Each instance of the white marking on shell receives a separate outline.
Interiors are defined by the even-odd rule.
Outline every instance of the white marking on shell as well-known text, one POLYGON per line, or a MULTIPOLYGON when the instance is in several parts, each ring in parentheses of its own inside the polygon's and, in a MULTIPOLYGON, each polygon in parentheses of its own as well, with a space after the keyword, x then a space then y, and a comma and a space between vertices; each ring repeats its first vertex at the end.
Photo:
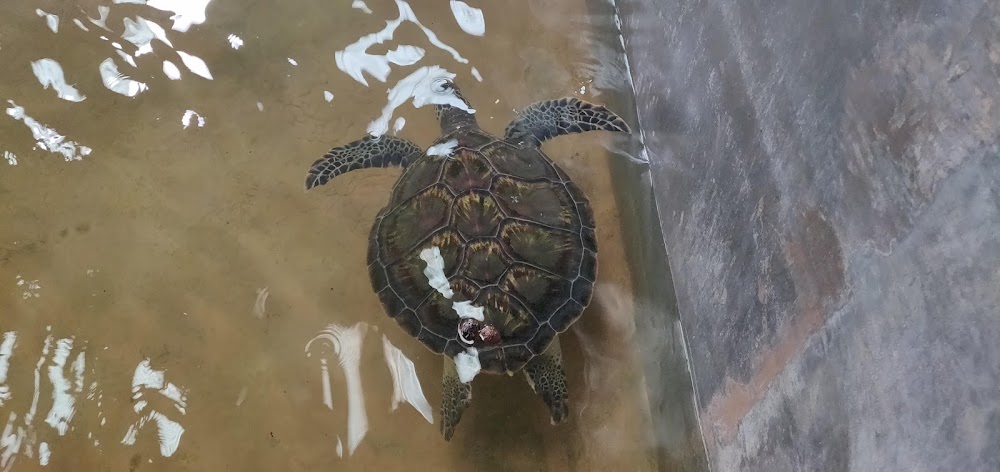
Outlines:
POLYGON ((431 146, 426 153, 429 156, 450 157, 456 148, 458 143, 457 139, 451 139, 451 140, 431 146))
POLYGON ((444 273, 444 261, 441 255, 440 250, 436 245, 435 247, 423 249, 420 254, 419 257, 427 263, 427 265, 423 272, 428 279, 429 285, 440 293, 446 298, 450 299, 454 294, 444 273))
POLYGON ((453 302, 453 308, 459 316, 461 318, 469 318, 477 320, 481 322, 485 320, 483 307, 472 305, 472 302, 469 301, 453 302))
POLYGON ((481 370, 481 365, 478 356, 478 351, 474 348, 469 347, 465 352, 458 353, 454 358, 457 373, 461 382, 466 384, 470 383, 481 370))

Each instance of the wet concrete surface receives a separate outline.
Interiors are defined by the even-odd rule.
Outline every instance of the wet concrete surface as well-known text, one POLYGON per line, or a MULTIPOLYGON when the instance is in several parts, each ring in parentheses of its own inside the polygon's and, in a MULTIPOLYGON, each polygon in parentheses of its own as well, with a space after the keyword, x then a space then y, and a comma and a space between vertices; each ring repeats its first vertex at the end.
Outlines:
POLYGON ((620 2, 625 37, 681 319, 694 374, 701 424, 714 470, 995 470, 1000 464, 1000 351, 994 341, 1000 334, 1000 129, 1000 3, 984 1, 800 2, 683 1, 666 3, 635 0, 620 2))

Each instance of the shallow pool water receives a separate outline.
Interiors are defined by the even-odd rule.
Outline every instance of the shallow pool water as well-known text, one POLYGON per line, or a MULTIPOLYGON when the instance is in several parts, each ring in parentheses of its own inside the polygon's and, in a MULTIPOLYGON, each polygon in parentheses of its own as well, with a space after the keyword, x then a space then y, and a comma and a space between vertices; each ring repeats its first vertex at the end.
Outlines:
POLYGON ((424 106, 412 83, 426 75, 453 75, 486 131, 500 134, 517 112, 534 101, 571 96, 610 106, 637 129, 621 45, 616 38, 613 4, 580 0, 454 1, 351 1, 239 2, 227 0, 86 0, 76 3, 45 1, 0 3, 0 99, 6 111, 0 121, 0 358, 0 470, 401 470, 655 470, 658 462, 636 322, 638 310, 628 242, 636 239, 629 231, 658 231, 622 223, 622 204, 634 184, 615 177, 643 173, 638 137, 596 132, 557 138, 542 147, 591 198, 597 222, 599 272, 593 303, 562 339, 571 405, 569 421, 552 427, 544 404, 521 377, 479 375, 473 382, 473 400, 450 443, 439 434, 442 361, 385 315, 367 277, 366 254, 370 227, 400 172, 397 168, 358 170, 307 192, 303 186, 308 166, 330 148, 378 131, 395 134, 427 147, 441 134, 431 106, 424 106))

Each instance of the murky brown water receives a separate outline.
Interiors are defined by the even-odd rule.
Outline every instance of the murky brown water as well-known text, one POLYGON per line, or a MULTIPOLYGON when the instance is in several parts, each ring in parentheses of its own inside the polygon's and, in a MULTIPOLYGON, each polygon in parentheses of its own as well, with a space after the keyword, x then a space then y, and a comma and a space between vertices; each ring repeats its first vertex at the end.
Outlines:
MULTIPOLYGON (((367 75, 367 88, 336 67, 334 53, 400 16, 394 2, 370 0, 371 15, 351 7, 351 1, 247 2, 215 0, 208 4, 207 20, 182 33, 171 29, 171 14, 142 4, 110 4, 106 32, 86 18, 98 18, 97 2, 10 2, 0 3, 0 97, 24 108, 24 114, 94 151, 76 162, 37 148, 26 120, 0 116, 0 152, 16 155, 17 166, 0 160, 0 325, 9 349, 0 351, 0 470, 88 470, 603 470, 654 470, 655 465, 643 376, 634 342, 632 285, 609 163, 620 158, 605 149, 617 138, 599 133, 560 138, 543 147, 590 195, 597 216, 600 271, 594 304, 562 339, 570 385, 571 419, 551 427, 547 410, 521 377, 478 376, 473 384, 474 399, 450 444, 438 434, 441 360, 385 316, 368 282, 365 257, 370 226, 400 171, 361 170, 308 193, 302 189, 306 169, 328 148, 359 138, 386 103, 385 90, 419 66, 439 65, 454 73, 485 129, 500 134, 514 113, 534 101, 573 95, 602 104, 601 87, 621 86, 622 70, 608 70, 615 47, 595 45, 589 30, 594 8, 582 0, 467 2, 485 13, 486 36, 471 36, 460 29, 446 1, 411 3, 420 22, 470 62, 464 65, 433 44, 414 23, 402 23, 392 39, 367 51, 379 55, 401 44, 422 47, 427 53, 414 65, 392 65, 386 84, 367 75), (348 447, 348 382, 329 343, 317 342, 307 357, 304 345, 331 323, 349 328, 360 323, 368 327, 361 350, 360 380, 368 428, 352 454, 348 447), (393 383, 383 350, 383 336, 412 361, 435 420, 431 425, 407 402, 392 411, 393 383), (124 18, 140 16, 163 27, 173 47, 154 40, 152 53, 137 56, 135 69, 114 52, 113 40, 131 55, 137 47, 121 39, 124 18), (44 57, 54 59, 85 100, 74 104, 40 85, 30 64, 44 57), (103 85, 97 66, 111 57, 121 72, 149 86, 134 98, 116 94, 103 85), (211 82, 191 73, 175 50, 202 58, 212 73, 211 82), (324 404, 322 359, 328 359, 332 409, 324 404), (182 79, 171 82, 162 71, 164 59, 178 66, 182 79), (54 34, 34 9, 60 16, 54 34), (201 128, 196 115, 185 129, 180 120, 188 109, 205 119, 201 128), (145 358, 153 376, 132 379, 145 358), (229 33, 243 38, 241 49, 230 47, 229 33), (260 290, 267 288, 262 310, 254 310, 260 290), (472 66, 484 77, 480 84, 469 71, 472 66), (77 17, 90 31, 72 24, 77 17)), ((400 135, 427 147, 439 132, 431 109, 403 105, 392 116, 407 119, 400 135)))

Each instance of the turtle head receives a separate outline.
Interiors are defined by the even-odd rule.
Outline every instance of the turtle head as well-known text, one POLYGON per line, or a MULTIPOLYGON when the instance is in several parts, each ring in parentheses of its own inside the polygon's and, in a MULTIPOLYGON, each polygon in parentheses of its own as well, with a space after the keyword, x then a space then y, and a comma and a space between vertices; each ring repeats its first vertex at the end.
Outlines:
MULTIPOLYGON (((455 106, 444 104, 435 105, 435 110, 436 116, 441 125, 442 132, 447 133, 462 128, 479 127, 474 114, 455 106)), ((465 104, 466 108, 472 109, 472 107, 452 80, 443 80, 435 86, 435 92, 451 94, 465 104)))

